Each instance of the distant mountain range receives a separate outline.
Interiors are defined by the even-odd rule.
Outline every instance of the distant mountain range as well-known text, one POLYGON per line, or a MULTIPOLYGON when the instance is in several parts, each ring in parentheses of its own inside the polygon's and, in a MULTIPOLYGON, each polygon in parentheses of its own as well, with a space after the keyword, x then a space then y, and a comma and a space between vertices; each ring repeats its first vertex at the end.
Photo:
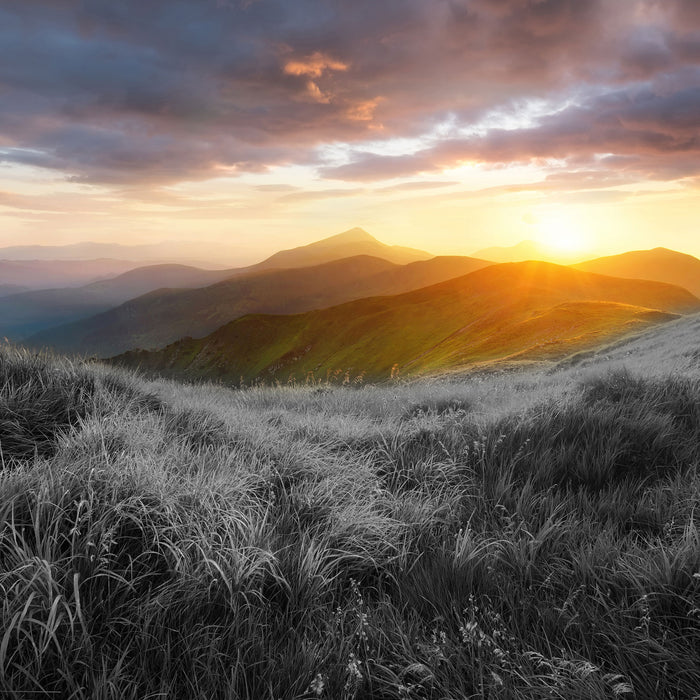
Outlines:
MULTIPOLYGON (((134 267, 146 264, 186 264, 190 266, 218 269, 230 268, 232 263, 241 257, 241 251, 235 247, 219 243, 184 241, 165 241, 155 244, 128 245, 112 243, 85 242, 61 246, 35 245, 0 247, 0 261, 22 261, 63 262, 105 259, 140 261, 131 265, 134 267)), ((355 255, 374 255, 399 264, 430 258, 432 255, 424 251, 381 243, 361 228, 357 227, 305 246, 279 251, 260 263, 245 266, 245 268, 268 269, 276 267, 288 268, 312 265, 355 255)), ((0 269, 0 283, 5 282, 0 269)), ((251 254, 247 251, 243 251, 247 257, 251 254)))
POLYGON ((492 265, 458 278, 397 296, 366 298, 333 307, 289 316, 249 315, 235 320, 203 339, 184 339, 156 352, 132 351, 113 359, 118 364, 203 378, 285 380, 291 375, 301 380, 310 373, 322 378, 333 372, 365 373, 369 379, 387 379, 393 371, 415 375, 504 362, 555 359, 649 325, 676 318, 678 314, 700 311, 700 301, 685 289, 661 283, 613 278, 543 262, 492 265))
POLYGON ((105 311, 128 300, 159 288, 172 286, 180 288, 200 287, 220 280, 230 275, 230 271, 205 270, 179 265, 158 265, 141 267, 111 278, 79 287, 51 289, 26 292, 0 297, 0 334, 12 338, 23 338, 40 330, 67 323, 105 311))
MULTIPOLYGON (((0 279, 0 333, 30 346, 99 357, 119 356, 119 363, 141 364, 155 370, 214 378, 280 379, 292 374, 347 371, 366 372, 368 377, 382 379, 396 369, 409 375, 499 364, 551 360, 619 338, 636 329, 700 310, 700 259, 662 248, 619 254, 566 266, 543 262, 494 263, 488 257, 432 256, 424 251, 381 243, 363 229, 355 228, 311 244, 279 252, 252 266, 214 270, 178 265, 144 266, 80 286, 16 293, 14 285, 25 284, 32 278, 0 279)), ((134 264, 115 260, 90 261, 0 261, 0 267, 17 265, 47 272, 45 278, 95 274, 116 265, 134 264)), ((486 248, 481 253, 495 257, 543 255, 542 247, 527 241, 511 248, 486 248)))
POLYGON ((0 284, 0 297, 16 294, 26 291, 28 291, 28 287, 22 285, 14 284, 0 284))
POLYGON ((106 356, 134 348, 157 348, 185 336, 203 336, 230 321, 250 313, 290 314, 330 306, 354 299, 383 294, 395 294, 445 280, 487 266, 489 262, 470 258, 436 258, 400 266, 380 258, 360 255, 308 267, 288 269, 257 270, 234 276, 210 286, 193 290, 162 289, 131 300, 118 307, 81 321, 36 334, 26 341, 35 346, 49 346, 65 352, 106 356))
POLYGON ((109 258, 113 259, 135 261, 134 267, 146 264, 185 264, 209 268, 225 268, 240 257, 240 251, 232 246, 211 243, 172 241, 164 241, 156 244, 129 245, 114 243, 85 242, 66 245, 28 245, 0 247, 0 260, 15 261, 79 261, 109 258), (208 255, 209 250, 216 250, 218 255, 208 255))
MULTIPOLYGON (((207 270, 179 265, 144 266, 116 278, 74 289, 55 289, 11 296, 3 300, 0 289, 0 333, 15 339, 23 339, 47 329, 68 324, 98 314, 156 289, 163 289, 162 296, 177 297, 177 290, 206 286, 225 279, 254 274, 267 270, 304 267, 328 260, 335 260, 351 255, 372 254, 397 262, 432 257, 426 252, 385 245, 360 229, 353 229, 304 247, 279 252, 259 263, 247 267, 218 270, 207 270)), ((234 288, 224 300, 218 292, 214 292, 216 304, 204 302, 207 308, 191 310, 193 322, 192 332, 206 333, 235 317, 226 312, 225 304, 239 305, 234 288), (226 315, 215 324, 201 328, 196 324, 200 314, 216 316, 217 306, 226 315)), ((58 344, 57 336, 51 340, 39 339, 62 349, 91 352, 96 351, 92 344, 83 345, 76 336, 68 348, 58 344)), ((63 269, 67 266, 86 270, 93 262, 40 261, 39 265, 63 269)), ((174 316, 163 318, 165 326, 178 329, 177 315, 185 313, 184 326, 188 330, 187 314, 190 310, 179 304, 177 309, 171 308, 174 316)), ((100 329, 107 333, 100 346, 109 347, 108 335, 103 318, 88 322, 91 336, 100 329)), ((181 337, 153 328, 152 333, 156 346, 181 337)), ((140 325, 152 326, 152 319, 133 319, 134 337, 140 337, 140 325)), ((356 296, 351 294, 332 299, 336 303, 356 296)), ((82 245, 69 248, 92 252, 96 250, 82 245)), ((150 298, 143 309, 148 316, 152 311, 150 298)), ((127 332, 122 341, 131 344, 132 338, 127 332)), ((81 328, 71 328, 69 332, 81 334, 81 328)), ((135 346, 128 344, 123 348, 117 344, 119 350, 135 346)), ((98 251, 105 247, 101 244, 95 244, 98 251)), ((134 312, 131 307, 125 312, 130 315, 134 312)), ((404 290, 389 289, 391 293, 404 290)), ((26 265, 22 262, 9 265, 26 265)), ((431 283, 440 278, 430 278, 431 283)))
POLYGON ((143 263, 124 260, 104 258, 78 261, 54 260, 5 260, 0 258, 0 287, 8 288, 12 291, 46 289, 60 287, 75 287, 118 275, 138 267, 143 263))

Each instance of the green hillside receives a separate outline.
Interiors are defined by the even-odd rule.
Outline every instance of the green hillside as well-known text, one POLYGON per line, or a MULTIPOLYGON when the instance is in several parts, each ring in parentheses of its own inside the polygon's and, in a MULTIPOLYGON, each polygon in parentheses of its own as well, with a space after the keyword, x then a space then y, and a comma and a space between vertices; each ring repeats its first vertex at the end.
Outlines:
POLYGON ((372 295, 395 294, 452 278, 488 265, 487 261, 458 257, 435 258, 400 266, 383 259, 363 255, 304 268, 247 272, 206 287, 191 290, 165 289, 142 296, 96 316, 35 335, 27 341, 36 347, 50 346, 61 351, 106 356, 135 348, 157 348, 186 336, 202 336, 239 317, 252 313, 290 314, 321 308, 372 295))
POLYGON ((397 296, 368 298, 325 309, 289 316, 250 315, 231 322, 203 339, 186 338, 157 352, 134 351, 114 359, 121 364, 198 377, 286 381, 291 375, 299 379, 310 375, 322 377, 334 372, 347 372, 382 380, 397 372, 414 375, 508 361, 545 360, 562 357, 684 313, 700 310, 700 301, 685 290, 670 285, 589 274, 552 264, 531 262, 490 266, 453 280, 397 296))

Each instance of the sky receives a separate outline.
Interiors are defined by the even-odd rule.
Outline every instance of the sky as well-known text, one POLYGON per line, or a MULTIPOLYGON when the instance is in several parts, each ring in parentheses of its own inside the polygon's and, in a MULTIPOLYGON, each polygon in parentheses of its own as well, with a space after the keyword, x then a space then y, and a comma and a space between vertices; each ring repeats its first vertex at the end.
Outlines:
POLYGON ((385 243, 413 246, 438 254, 469 254, 481 248, 533 239, 563 254, 582 257, 661 246, 700 255, 700 0, 119 0, 0 0, 0 245, 36 243, 199 241, 204 255, 215 256, 219 244, 244 263, 360 225, 385 243))

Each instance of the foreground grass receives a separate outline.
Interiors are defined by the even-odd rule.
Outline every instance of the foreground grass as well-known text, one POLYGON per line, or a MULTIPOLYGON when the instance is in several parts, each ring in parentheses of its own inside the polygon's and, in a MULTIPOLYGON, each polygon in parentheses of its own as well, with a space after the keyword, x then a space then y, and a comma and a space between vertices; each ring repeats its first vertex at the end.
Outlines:
POLYGON ((3 697, 142 698, 692 698, 700 692, 700 544, 696 511, 700 498, 700 378, 690 370, 657 377, 617 368, 362 388, 321 387, 234 390, 146 381, 115 370, 69 363, 5 350, 0 357, 0 620, 0 693, 3 697))

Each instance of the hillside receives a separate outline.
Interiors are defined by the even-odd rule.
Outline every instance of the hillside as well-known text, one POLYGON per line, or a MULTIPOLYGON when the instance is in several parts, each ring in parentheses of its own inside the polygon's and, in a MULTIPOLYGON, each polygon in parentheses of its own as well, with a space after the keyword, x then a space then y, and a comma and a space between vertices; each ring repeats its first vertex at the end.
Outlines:
POLYGON ((426 260, 422 260, 390 268, 368 279, 363 285, 364 296, 383 295, 395 295, 429 286, 458 277, 460 277, 482 268, 494 264, 486 260, 463 256, 437 256, 426 260))
POLYGON ((188 288, 205 286, 230 276, 231 271, 207 270, 180 265, 153 265, 134 269, 117 276, 79 287, 51 289, 8 295, 0 299, 0 334, 13 339, 20 339, 43 329, 54 327, 97 314, 150 291, 164 287, 188 288))
POLYGON ((582 369, 595 371, 599 367, 617 371, 631 370, 644 373, 645 376, 658 376, 672 372, 683 373, 700 371, 700 349, 697 344, 700 333, 700 314, 691 314, 652 328, 635 333, 590 351, 577 354, 568 358, 561 363, 561 368, 573 368, 576 372, 582 369))
POLYGON ((438 258, 399 266, 382 259, 366 256, 357 256, 316 266, 287 270, 249 271, 205 288, 190 290, 160 290, 130 301, 116 308, 88 319, 34 335, 27 342, 39 347, 50 346, 63 351, 105 356, 136 348, 157 348, 186 336, 203 336, 230 321, 249 313, 298 313, 372 295, 395 294, 445 280, 485 266, 488 262, 469 258, 438 258))
POLYGON ((603 257, 583 262, 572 266, 580 270, 619 277, 652 280, 678 285, 687 289, 696 296, 700 295, 700 260, 690 255, 660 247, 649 250, 630 251, 617 255, 603 257))
POLYGON ((443 283, 397 296, 368 298, 330 308, 289 316, 250 315, 230 323, 203 339, 186 338, 157 352, 130 352, 113 359, 119 364, 199 377, 286 380, 291 374, 301 378, 311 372, 322 377, 329 373, 351 371, 375 379, 385 379, 397 370, 403 374, 423 374, 508 361, 539 361, 559 358, 600 344, 640 328, 700 310, 700 301, 684 289, 654 282, 621 279, 585 273, 549 263, 533 262, 495 265, 443 283))

